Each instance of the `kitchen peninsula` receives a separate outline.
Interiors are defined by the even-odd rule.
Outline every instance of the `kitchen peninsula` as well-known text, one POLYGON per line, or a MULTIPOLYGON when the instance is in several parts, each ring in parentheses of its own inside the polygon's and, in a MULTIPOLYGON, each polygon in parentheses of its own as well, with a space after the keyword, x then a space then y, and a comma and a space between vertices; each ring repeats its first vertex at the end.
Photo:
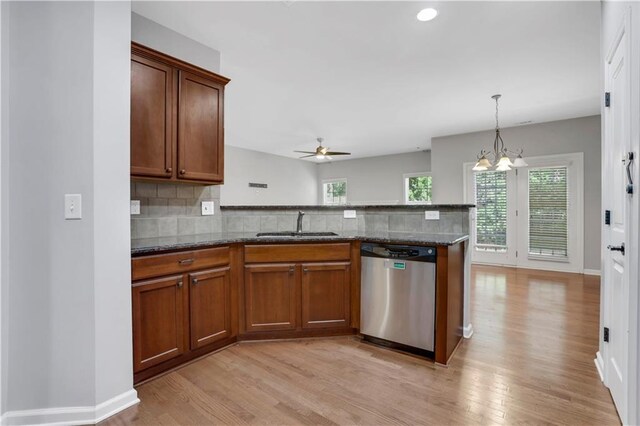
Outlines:
POLYGON ((195 358, 240 341, 344 335, 358 335, 360 331, 361 271, 361 247, 363 243, 400 244, 406 246, 426 246, 435 248, 435 344, 431 358, 438 364, 446 365, 462 339, 465 292, 465 281, 468 277, 468 262, 465 255, 470 205, 383 206, 221 206, 222 232, 137 239, 132 240, 132 285, 135 382, 140 382, 195 358), (296 219, 300 219, 300 232, 296 232, 296 219))

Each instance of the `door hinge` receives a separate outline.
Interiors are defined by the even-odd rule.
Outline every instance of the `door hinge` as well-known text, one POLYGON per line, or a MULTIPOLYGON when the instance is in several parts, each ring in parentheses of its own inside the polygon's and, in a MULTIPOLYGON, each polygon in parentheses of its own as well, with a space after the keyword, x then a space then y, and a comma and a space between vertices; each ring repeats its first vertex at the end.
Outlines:
POLYGON ((517 259, 518 256, 518 251, 516 249, 515 255, 517 259))
POLYGON ((518 216, 519 212, 518 214, 518 210, 516 210, 515 214, 516 212, 516 216, 518 216))
POLYGON ((604 99, 605 103, 605 107, 610 107, 611 97, 610 92, 605 92, 605 97, 604 99))
POLYGON ((608 327, 604 327, 604 329, 603 338, 604 342, 609 342, 609 329, 608 327))
POLYGON ((605 210, 605 225, 611 225, 611 211, 609 210, 605 210))

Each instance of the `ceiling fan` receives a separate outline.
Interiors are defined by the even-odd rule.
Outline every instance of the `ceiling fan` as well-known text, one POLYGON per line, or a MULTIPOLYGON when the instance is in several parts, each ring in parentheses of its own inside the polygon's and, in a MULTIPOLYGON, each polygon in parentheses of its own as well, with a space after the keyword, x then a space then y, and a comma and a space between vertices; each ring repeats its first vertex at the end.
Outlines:
POLYGON ((293 151, 299 153, 308 154, 299 158, 304 158, 315 157, 320 160, 325 159, 331 160, 333 158, 330 156, 347 155, 351 155, 351 153, 343 152, 329 151, 330 148, 322 147, 323 138, 319 137, 317 140, 319 145, 314 152, 306 151, 293 151))

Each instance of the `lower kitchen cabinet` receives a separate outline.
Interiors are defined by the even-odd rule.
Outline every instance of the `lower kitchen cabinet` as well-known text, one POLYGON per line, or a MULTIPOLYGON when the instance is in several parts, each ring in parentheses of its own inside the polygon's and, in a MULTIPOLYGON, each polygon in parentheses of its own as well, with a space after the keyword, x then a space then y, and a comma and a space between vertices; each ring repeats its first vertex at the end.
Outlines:
POLYGON ((230 266, 189 274, 190 290, 190 325, 191 349, 197 349, 218 341, 223 340, 231 336, 231 310, 230 287, 230 266))
POLYGON ((132 274, 134 281, 132 285, 134 383, 139 382, 190 360, 236 341, 237 337, 238 309, 237 290, 240 248, 217 247, 214 248, 132 258, 132 274))
POLYGON ((240 339, 288 338, 348 334, 352 334, 357 330, 352 326, 351 315, 353 307, 352 283, 354 276, 352 269, 351 253, 352 247, 351 243, 331 242, 332 243, 244 245, 245 270, 240 311, 241 309, 240 339))
POLYGON ((258 264, 245 266, 245 303, 246 325, 247 331, 268 331, 293 330, 297 328, 297 294, 296 290, 297 276, 295 264, 258 264))
POLYGON ((347 327, 350 322, 350 296, 351 288, 350 263, 340 263, 302 264, 301 299, 302 329, 310 329, 340 327, 347 327))
POLYGON ((134 373, 182 355, 186 349, 184 340, 186 324, 184 315, 186 300, 182 275, 175 275, 166 277, 139 282, 134 284, 132 290, 134 373))

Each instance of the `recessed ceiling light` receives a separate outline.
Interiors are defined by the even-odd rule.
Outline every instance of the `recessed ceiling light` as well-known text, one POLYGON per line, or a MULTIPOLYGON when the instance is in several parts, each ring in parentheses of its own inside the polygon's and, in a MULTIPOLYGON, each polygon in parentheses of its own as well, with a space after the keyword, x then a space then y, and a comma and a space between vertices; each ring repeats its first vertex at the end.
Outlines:
POLYGON ((432 8, 425 8, 420 11, 417 15, 417 19, 424 22, 429 21, 433 19, 438 15, 438 11, 436 9, 432 8))

